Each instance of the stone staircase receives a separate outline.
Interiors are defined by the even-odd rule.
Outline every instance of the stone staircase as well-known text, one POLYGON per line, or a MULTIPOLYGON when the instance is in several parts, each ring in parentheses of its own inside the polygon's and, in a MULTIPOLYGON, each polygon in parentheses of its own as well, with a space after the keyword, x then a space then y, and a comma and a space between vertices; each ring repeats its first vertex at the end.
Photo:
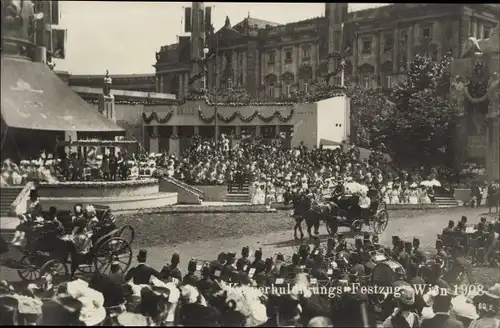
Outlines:
POLYGON ((12 205, 18 196, 21 192, 23 190, 24 186, 16 186, 14 187, 1 187, 0 192, 0 217, 11 216, 12 216, 11 209, 12 211, 12 205))
POLYGON ((225 196, 224 202, 231 203, 250 203, 249 185, 246 181, 243 185, 242 191, 238 191, 236 186, 235 185, 232 189, 230 193, 229 191, 226 197, 225 196))
POLYGON ((457 207, 459 206, 459 202, 458 204, 457 200, 450 196, 435 196, 436 204, 437 204, 439 208, 450 208, 457 207))

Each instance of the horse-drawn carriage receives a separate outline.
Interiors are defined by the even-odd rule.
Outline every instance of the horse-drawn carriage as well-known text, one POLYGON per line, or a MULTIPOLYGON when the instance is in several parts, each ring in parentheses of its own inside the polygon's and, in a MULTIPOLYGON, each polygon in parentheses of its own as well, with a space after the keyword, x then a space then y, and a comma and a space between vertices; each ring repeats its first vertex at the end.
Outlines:
MULTIPOLYGON (((46 228, 42 225, 32 227, 26 234, 26 245, 18 248, 21 253, 20 260, 12 259, 3 261, 2 265, 17 270, 19 277, 25 281, 36 281, 49 272, 54 279, 65 279, 69 276, 68 263, 78 260, 78 271, 84 274, 90 274, 94 272, 108 273, 112 264, 117 265, 123 273, 130 267, 132 260, 132 252, 131 245, 135 236, 134 230, 129 224, 118 228, 115 224, 100 225, 93 231, 87 233, 86 252, 71 252, 72 235, 70 235, 71 229, 71 213, 67 213, 59 213, 58 219, 63 225, 65 229, 65 234, 61 235, 54 231, 46 228), (79 259, 71 258, 76 255, 79 259)), ((106 216, 112 215, 108 207, 100 207, 94 206, 99 222, 105 221, 106 216)))
POLYGON ((370 226, 375 233, 380 234, 386 229, 389 220, 389 216, 384 203, 377 200, 371 202, 370 208, 363 209, 358 205, 359 201, 359 196, 355 195, 336 197, 325 203, 313 202, 310 211, 317 215, 319 220, 325 222, 328 233, 333 236, 337 233, 339 227, 349 227, 354 232, 359 233, 365 225, 370 226))

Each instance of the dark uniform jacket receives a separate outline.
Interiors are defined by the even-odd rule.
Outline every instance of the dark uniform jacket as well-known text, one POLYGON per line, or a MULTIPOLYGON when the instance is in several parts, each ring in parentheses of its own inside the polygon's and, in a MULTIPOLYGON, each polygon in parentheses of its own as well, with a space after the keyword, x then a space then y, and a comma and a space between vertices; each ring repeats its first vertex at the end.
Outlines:
POLYGON ((141 263, 135 267, 131 268, 127 273, 125 277, 125 281, 130 281, 128 280, 133 279, 133 283, 136 284, 149 284, 151 276, 153 276, 159 279, 160 279, 160 273, 156 270, 150 267, 143 263, 141 263))
POLYGON ((177 279, 180 283, 183 279, 182 278, 182 274, 180 270, 177 266, 173 267, 171 265, 170 272, 170 277, 173 278, 177 279))
POLYGON ((240 258, 239 258, 236 263, 236 267, 239 268, 241 267, 243 271, 248 272, 248 270, 250 266, 251 262, 248 258, 242 258, 244 257, 240 258), (245 267, 246 265, 246 269, 245 267))
POLYGON ((186 285, 187 284, 191 285, 196 287, 198 285, 199 279, 194 273, 188 272, 184 277, 182 281, 182 284, 186 285))
POLYGON ((423 320, 420 327, 423 328, 464 328, 464 326, 461 322, 450 317, 449 315, 445 314, 437 314, 432 318, 423 320))

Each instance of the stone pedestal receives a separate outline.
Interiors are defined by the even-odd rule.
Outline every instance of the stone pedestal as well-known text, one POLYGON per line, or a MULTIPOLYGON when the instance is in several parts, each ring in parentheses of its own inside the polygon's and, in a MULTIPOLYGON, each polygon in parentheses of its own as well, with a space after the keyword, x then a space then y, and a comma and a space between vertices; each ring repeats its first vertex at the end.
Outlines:
POLYGON ((115 100, 113 95, 105 96, 107 95, 101 95, 99 101, 99 103, 98 108, 99 112, 109 119, 116 121, 115 110, 115 100))

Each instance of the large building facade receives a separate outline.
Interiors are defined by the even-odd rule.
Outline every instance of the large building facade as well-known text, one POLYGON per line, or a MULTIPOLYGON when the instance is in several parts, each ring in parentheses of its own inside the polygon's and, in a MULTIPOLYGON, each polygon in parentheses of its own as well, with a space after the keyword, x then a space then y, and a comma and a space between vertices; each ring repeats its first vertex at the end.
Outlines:
POLYGON ((470 37, 487 38, 498 22, 500 6, 493 4, 397 4, 347 13, 347 3, 325 3, 325 16, 282 25, 249 17, 233 25, 228 16, 223 27, 215 32, 215 38, 210 38, 210 18, 203 3, 193 3, 190 15, 190 36, 179 37, 179 43, 163 46, 156 55, 156 92, 176 94, 181 99, 192 91, 203 87, 220 89, 244 88, 250 96, 261 99, 285 98, 296 92, 309 92, 315 80, 334 70, 336 61, 331 61, 332 50, 342 53, 346 63, 344 71, 345 77, 365 86, 390 87, 405 74, 408 62, 417 54, 426 54, 437 59, 449 51, 456 57, 460 55, 464 42, 470 37), (203 57, 203 46, 217 49, 215 59, 207 61, 208 74, 206 84, 199 81, 194 83, 189 79, 204 68, 192 62, 203 57))

